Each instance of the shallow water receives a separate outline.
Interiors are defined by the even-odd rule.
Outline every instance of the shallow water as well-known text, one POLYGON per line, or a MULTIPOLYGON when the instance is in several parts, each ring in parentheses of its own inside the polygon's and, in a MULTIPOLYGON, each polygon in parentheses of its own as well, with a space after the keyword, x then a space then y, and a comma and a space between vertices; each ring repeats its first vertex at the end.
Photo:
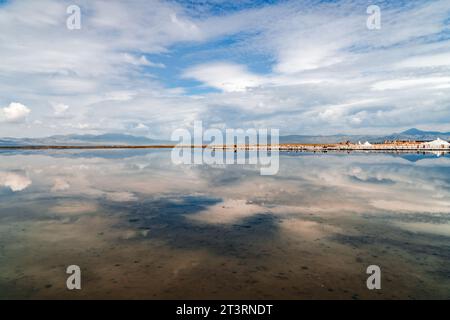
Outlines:
POLYGON ((53 299, 80 298, 195 298, 308 299, 312 298, 355 299, 393 299, 450 298, 450 156, 357 153, 345 154, 281 153, 279 173, 273 176, 262 176, 255 165, 172 165, 169 150, 129 150, 63 151, 0 151, 0 298, 49 298, 53 299), (69 291, 66 287, 66 266, 79 265, 82 271, 82 290, 69 291), (366 269, 370 264, 381 267, 381 290, 368 290, 366 269))

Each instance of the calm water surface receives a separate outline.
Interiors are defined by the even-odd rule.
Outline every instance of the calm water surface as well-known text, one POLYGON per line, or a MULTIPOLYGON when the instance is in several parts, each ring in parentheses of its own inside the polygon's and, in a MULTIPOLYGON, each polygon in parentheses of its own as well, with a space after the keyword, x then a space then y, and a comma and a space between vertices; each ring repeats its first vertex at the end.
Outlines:
POLYGON ((158 298, 216 298, 289 299, 330 298, 345 299, 450 298, 450 157, 431 155, 282 153, 280 157, 280 170, 276 176, 261 176, 258 168, 250 165, 208 166, 172 165, 169 150, 114 150, 74 151, 0 151, 0 298, 158 298), (66 290, 66 267, 73 263, 82 268, 82 291, 66 290), (382 271, 382 289, 370 291, 366 286, 366 267, 373 264, 380 266, 382 271))

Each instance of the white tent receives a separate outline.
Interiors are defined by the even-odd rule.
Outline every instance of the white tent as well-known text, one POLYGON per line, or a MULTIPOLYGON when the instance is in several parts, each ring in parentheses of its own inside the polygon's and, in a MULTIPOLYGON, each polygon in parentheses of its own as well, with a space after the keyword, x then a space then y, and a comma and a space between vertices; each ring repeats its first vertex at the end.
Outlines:
POLYGON ((422 144, 423 149, 424 148, 433 149, 437 149, 450 148, 450 143, 446 141, 439 138, 438 138, 435 140, 430 142, 426 142, 422 144))
POLYGON ((362 145, 365 147, 372 147, 372 144, 367 141, 362 145))

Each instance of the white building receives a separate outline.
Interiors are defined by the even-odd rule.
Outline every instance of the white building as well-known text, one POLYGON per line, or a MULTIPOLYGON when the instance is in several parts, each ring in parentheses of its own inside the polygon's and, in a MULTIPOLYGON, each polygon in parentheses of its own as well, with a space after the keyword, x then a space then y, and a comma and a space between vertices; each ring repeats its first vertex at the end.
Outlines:
POLYGON ((430 142, 426 142, 421 144, 421 148, 430 149, 449 149, 450 147, 450 143, 446 141, 439 138, 438 138, 435 140, 430 142))
POLYGON ((363 144, 359 141, 358 143, 359 147, 366 148, 371 148, 372 146, 372 144, 371 144, 367 141, 364 143, 363 144))

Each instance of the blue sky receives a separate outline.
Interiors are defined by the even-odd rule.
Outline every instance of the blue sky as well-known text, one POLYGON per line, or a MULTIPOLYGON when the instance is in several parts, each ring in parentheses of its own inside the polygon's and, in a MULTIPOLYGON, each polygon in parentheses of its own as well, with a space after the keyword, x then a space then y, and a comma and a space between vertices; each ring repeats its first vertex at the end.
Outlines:
POLYGON ((337 1, 214 1, 112 1, 0 0, 0 68, 0 136, 37 137, 55 134, 118 132, 165 139, 177 128, 190 128, 195 120, 203 120, 205 127, 230 128, 279 128, 282 134, 385 133, 397 132, 412 127, 450 132, 450 1, 375 1, 359 0, 337 1), (81 30, 67 30, 67 6, 77 4, 81 9, 81 30), (377 4, 381 10, 381 30, 369 30, 366 25, 368 5, 377 4))

